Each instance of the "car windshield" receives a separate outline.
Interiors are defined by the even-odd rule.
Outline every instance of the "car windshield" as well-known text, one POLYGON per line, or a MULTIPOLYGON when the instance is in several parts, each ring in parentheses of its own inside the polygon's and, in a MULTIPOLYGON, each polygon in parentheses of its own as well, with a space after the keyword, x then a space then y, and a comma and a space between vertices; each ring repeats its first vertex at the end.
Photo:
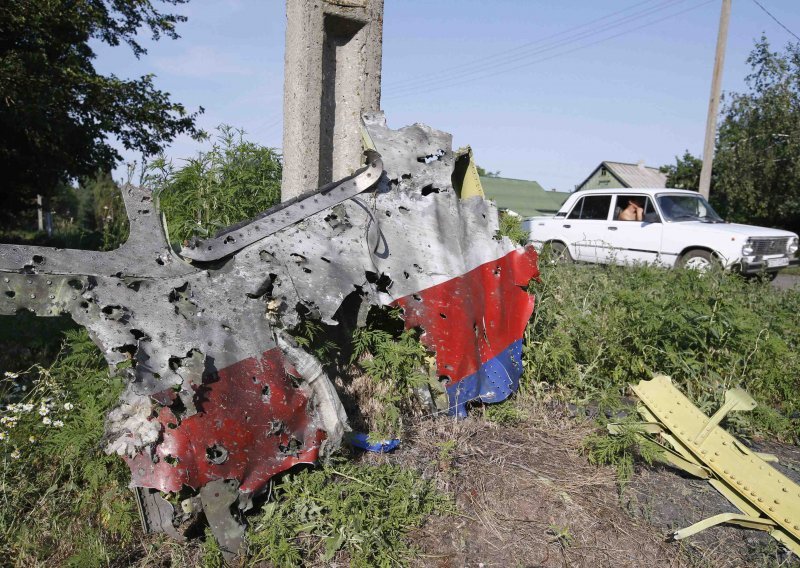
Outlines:
POLYGON ((672 222, 677 221, 698 221, 712 223, 723 223, 724 221, 713 209, 709 203, 700 195, 675 194, 671 195, 658 195, 657 200, 664 217, 668 221, 672 222))

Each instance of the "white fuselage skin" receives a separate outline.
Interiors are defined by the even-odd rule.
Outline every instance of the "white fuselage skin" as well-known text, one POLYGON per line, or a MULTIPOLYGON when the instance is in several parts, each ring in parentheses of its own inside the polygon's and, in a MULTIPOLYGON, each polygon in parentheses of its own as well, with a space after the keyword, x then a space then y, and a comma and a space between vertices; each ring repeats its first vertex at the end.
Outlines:
MULTIPOLYGON (((709 216, 703 219, 671 218, 663 209, 674 200, 700 198, 697 192, 673 189, 614 189, 586 190, 573 193, 554 217, 534 217, 523 220, 523 228, 528 231, 530 242, 539 250, 546 243, 563 242, 574 260, 593 263, 616 264, 648 263, 669 267, 676 266, 686 254, 696 250, 704 250, 713 254, 725 268, 734 268, 746 273, 752 273, 762 270, 772 271, 799 263, 789 245, 797 243, 797 234, 787 231, 755 226, 714 221, 709 216), (617 218, 632 196, 646 203, 647 216, 641 221, 624 221, 617 218), (592 196, 602 205, 585 219, 577 212, 585 196, 592 196), (746 245, 754 241, 787 243, 781 250, 755 250, 750 254, 746 245), (609 204, 607 214, 603 211, 607 200, 609 204)), ((715 215, 708 204, 701 198, 700 210, 715 215)))

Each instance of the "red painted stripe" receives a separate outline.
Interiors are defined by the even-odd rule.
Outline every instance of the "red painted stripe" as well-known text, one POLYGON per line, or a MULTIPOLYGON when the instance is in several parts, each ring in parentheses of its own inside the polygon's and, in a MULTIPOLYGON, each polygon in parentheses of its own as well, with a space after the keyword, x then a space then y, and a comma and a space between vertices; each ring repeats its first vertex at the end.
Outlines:
POLYGON ((534 307, 534 299, 525 289, 532 278, 538 278, 537 255, 531 246, 518 249, 498 259, 479 266, 463 275, 397 300, 393 304, 403 308, 406 328, 423 328, 422 342, 436 354, 438 373, 450 378, 449 386, 476 372, 481 365, 499 354, 515 341, 521 338, 534 307))
MULTIPOLYGON (((274 347, 259 358, 248 358, 220 370, 215 376, 205 377, 195 396, 198 413, 180 420, 168 406, 163 406, 155 420, 161 424, 161 439, 153 448, 154 460, 146 451, 126 460, 131 469, 133 485, 153 488, 167 492, 179 491, 183 485, 198 488, 215 479, 238 479, 241 491, 256 492, 264 487, 269 478, 299 463, 311 463, 317 459, 319 447, 326 435, 312 423, 306 394, 293 384, 280 350, 274 347), (209 457, 210 449, 216 447, 227 451, 227 458, 221 463, 214 463, 209 457)), ((165 391, 165 396, 175 399, 175 392, 165 391)))

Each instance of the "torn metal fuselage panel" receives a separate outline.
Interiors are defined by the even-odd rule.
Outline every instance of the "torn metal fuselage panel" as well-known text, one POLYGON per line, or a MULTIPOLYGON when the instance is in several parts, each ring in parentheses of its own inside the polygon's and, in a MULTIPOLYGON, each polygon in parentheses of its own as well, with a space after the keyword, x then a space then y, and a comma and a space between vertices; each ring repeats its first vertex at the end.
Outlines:
MULTIPOLYGON (((266 489, 269 478, 299 463, 309 463, 339 444, 347 419, 332 384, 317 360, 296 346, 283 330, 299 324, 299 309, 333 326, 346 298, 350 305, 394 305, 404 309, 405 326, 423 328, 422 342, 435 352, 438 373, 446 382, 451 414, 463 414, 469 400, 500 401, 516 389, 521 371, 521 337, 534 306, 526 285, 538 275, 535 252, 499 237, 496 207, 478 195, 462 199, 453 186, 455 157, 449 135, 420 124, 392 131, 380 114, 365 116, 365 128, 380 155, 368 154, 367 166, 349 178, 308 194, 175 253, 170 249, 149 191, 128 187, 123 191, 131 225, 131 239, 118 250, 106 253, 0 245, 0 314, 28 309, 42 316, 68 313, 88 330, 112 366, 132 358, 128 385, 106 423, 107 451, 121 455, 131 467, 133 487, 173 493, 190 488, 198 492, 215 535, 229 552, 237 547, 242 534, 221 514, 235 504, 245 510, 253 496, 266 489), (224 491, 202 489, 225 482, 224 491)), ((166 516, 170 505, 156 500, 142 508, 166 516)))
POLYGON ((710 484, 740 510, 741 514, 727 513, 715 516, 673 533, 674 539, 681 539, 719 523, 728 523, 768 531, 774 537, 796 553, 800 554, 800 487, 768 464, 774 458, 754 452, 718 425, 730 410, 752 410, 756 403, 743 389, 732 389, 726 393, 724 405, 712 417, 708 417, 674 386, 669 376, 660 375, 631 386, 640 401, 639 412, 646 421, 647 428, 641 432, 657 433, 672 446, 672 453, 665 456, 671 463, 693 475, 709 480, 710 484))

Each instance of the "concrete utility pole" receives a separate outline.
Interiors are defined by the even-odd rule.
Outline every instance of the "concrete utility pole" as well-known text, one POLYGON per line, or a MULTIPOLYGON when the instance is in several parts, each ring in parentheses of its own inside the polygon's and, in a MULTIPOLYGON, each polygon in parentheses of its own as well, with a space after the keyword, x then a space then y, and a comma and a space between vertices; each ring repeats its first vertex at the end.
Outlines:
POLYGON ((700 193, 707 199, 709 195, 716 134, 716 127, 720 96, 725 53, 731 8, 731 0, 722 0, 722 4, 713 73, 703 154, 703 161, 699 186, 700 193))
POLYGON ((361 113, 380 110, 380 98, 382 49, 383 0, 286 0, 287 22, 285 60, 282 200, 286 200, 351 174, 361 165, 362 144, 360 130, 361 113))

